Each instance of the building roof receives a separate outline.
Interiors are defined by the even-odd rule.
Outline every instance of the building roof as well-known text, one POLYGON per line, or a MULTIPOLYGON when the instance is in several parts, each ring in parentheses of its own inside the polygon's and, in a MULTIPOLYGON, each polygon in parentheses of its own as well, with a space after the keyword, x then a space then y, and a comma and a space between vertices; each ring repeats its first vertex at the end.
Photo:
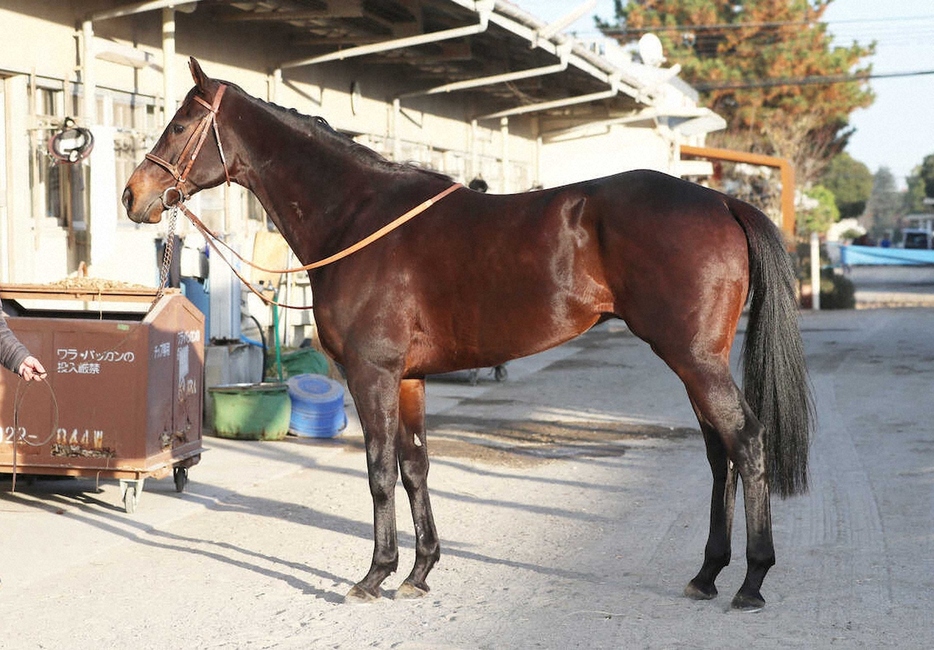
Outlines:
MULTIPOLYGON (((398 99, 404 103, 420 96, 442 93, 464 93, 465 99, 473 97, 484 110, 474 117, 485 120, 532 113, 563 128, 594 121, 618 118, 673 102, 693 104, 696 94, 676 77, 678 67, 665 69, 618 57, 611 60, 561 31, 561 25, 549 25, 510 2, 495 0, 201 0, 176 7, 180 12, 195 11, 200 19, 267 34, 285 45, 290 57, 274 64, 287 77, 289 70, 361 57, 369 65, 379 66, 402 86, 398 99)), ((94 14, 96 20, 177 5, 179 0, 151 0, 147 2, 117 2, 112 9, 94 14)))

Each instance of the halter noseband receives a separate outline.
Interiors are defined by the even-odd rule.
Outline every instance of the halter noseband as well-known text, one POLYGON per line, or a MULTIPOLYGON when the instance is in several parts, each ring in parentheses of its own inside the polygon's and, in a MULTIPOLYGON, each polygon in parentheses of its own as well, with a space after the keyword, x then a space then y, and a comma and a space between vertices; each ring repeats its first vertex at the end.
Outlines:
POLYGON ((218 130, 217 115, 221 101, 227 86, 220 83, 215 94, 213 104, 207 102, 198 95, 192 98, 209 111, 203 118, 181 152, 178 157, 178 163, 171 163, 151 153, 144 154, 147 159, 168 171, 176 181, 175 185, 166 188, 161 197, 163 205, 167 209, 177 204, 184 202, 188 197, 183 190, 183 186, 192 167, 203 146, 209 131, 213 129, 227 184, 230 185, 230 177, 218 130), (182 164, 186 156, 190 156, 183 170, 179 171, 179 164, 182 164), (178 197, 171 196, 174 191, 178 197), (176 199, 170 202, 172 198, 176 199))

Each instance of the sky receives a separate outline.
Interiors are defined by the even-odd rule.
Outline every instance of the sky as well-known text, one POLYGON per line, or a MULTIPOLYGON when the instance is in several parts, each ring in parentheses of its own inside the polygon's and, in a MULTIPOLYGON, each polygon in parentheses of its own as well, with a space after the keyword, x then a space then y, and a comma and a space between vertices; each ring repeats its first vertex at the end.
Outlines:
MULTIPOLYGON (((926 155, 934 153, 934 74, 873 79, 869 83, 877 97, 872 106, 852 112, 850 123, 856 129, 846 150, 852 157, 866 164, 874 174, 881 167, 888 167, 901 187, 905 186, 904 180, 926 155)), ((870 60, 874 75, 934 70, 934 2, 930 0, 834 0, 823 17, 838 44, 848 46, 855 40, 864 45, 876 40, 876 54, 870 60)), ((514 4, 545 22, 557 20, 583 4, 586 0, 512 0, 514 4)), ((593 15, 609 21, 614 19, 613 0, 598 0, 595 9, 564 30, 584 39, 601 36, 594 26, 593 15)))

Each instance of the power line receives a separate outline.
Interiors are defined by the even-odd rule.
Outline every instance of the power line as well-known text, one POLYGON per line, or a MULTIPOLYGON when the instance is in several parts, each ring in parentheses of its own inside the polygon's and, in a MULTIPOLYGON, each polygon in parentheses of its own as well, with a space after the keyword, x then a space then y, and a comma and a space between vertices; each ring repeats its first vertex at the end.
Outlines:
POLYGON ((701 24, 691 24, 648 26, 638 28, 620 27, 609 27, 604 32, 608 34, 624 34, 629 32, 640 33, 651 31, 656 32, 687 31, 722 30, 758 28, 774 28, 805 25, 814 25, 823 24, 828 26, 843 25, 909 21, 913 23, 928 20, 934 20, 934 15, 925 15, 923 16, 911 16, 853 19, 827 21, 821 20, 774 21, 701 24))
POLYGON ((696 42, 712 42, 726 33, 738 30, 756 30, 761 35, 787 28, 826 26, 828 35, 838 43, 849 41, 876 41, 891 46, 914 44, 929 44, 934 30, 934 14, 925 15, 849 19, 841 20, 806 20, 667 25, 645 26, 638 28, 623 26, 606 28, 603 32, 605 36, 616 37, 635 36, 650 32, 655 33, 680 33, 688 36, 696 42))
POLYGON ((934 75, 934 70, 923 70, 919 71, 853 75, 835 75, 813 76, 798 78, 785 78, 754 80, 747 80, 736 82, 692 82, 692 87, 698 91, 705 92, 716 90, 748 89, 787 86, 822 85, 859 82, 875 79, 896 78, 934 75))
POLYGON ((768 29, 784 27, 807 25, 817 25, 816 21, 803 20, 799 21, 777 21, 700 24, 646 26, 638 28, 622 27, 610 28, 606 29, 606 34, 625 34, 630 33, 639 34, 647 32, 686 32, 709 31, 722 31, 740 29, 768 29))
MULTIPOLYGON (((758 30, 753 38, 762 39, 769 43, 778 38, 782 27, 804 29, 810 26, 823 26, 833 48, 839 47, 847 48, 853 45, 867 46, 871 43, 875 43, 877 56, 895 50, 906 50, 913 48, 912 56, 919 56, 918 50, 924 53, 934 50, 934 14, 924 13, 919 15, 881 16, 839 19, 829 18, 826 14, 818 20, 804 21, 797 20, 785 21, 722 23, 711 25, 686 24, 627 29, 624 24, 597 30, 594 34, 614 38, 623 43, 649 31, 664 32, 677 39, 676 33, 681 32, 682 42, 703 57, 715 56, 717 47, 726 35, 744 27, 752 27, 758 30)), ((609 24, 613 17, 602 19, 604 25, 609 24)))
POLYGON ((915 22, 921 20, 930 20, 934 19, 934 15, 925 15, 921 16, 907 16, 885 17, 863 18, 846 19, 826 21, 829 24, 846 24, 869 23, 897 22, 908 21, 915 22))

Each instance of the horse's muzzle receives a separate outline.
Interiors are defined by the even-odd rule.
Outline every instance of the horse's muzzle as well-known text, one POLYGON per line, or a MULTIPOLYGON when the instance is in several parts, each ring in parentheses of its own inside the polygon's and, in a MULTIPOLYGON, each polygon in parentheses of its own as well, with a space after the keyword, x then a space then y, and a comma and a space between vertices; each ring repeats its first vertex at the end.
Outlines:
POLYGON ((122 195, 122 203, 130 220, 136 223, 156 223, 161 220, 162 204, 162 196, 152 203, 146 206, 139 206, 136 195, 129 184, 125 189, 122 195))

